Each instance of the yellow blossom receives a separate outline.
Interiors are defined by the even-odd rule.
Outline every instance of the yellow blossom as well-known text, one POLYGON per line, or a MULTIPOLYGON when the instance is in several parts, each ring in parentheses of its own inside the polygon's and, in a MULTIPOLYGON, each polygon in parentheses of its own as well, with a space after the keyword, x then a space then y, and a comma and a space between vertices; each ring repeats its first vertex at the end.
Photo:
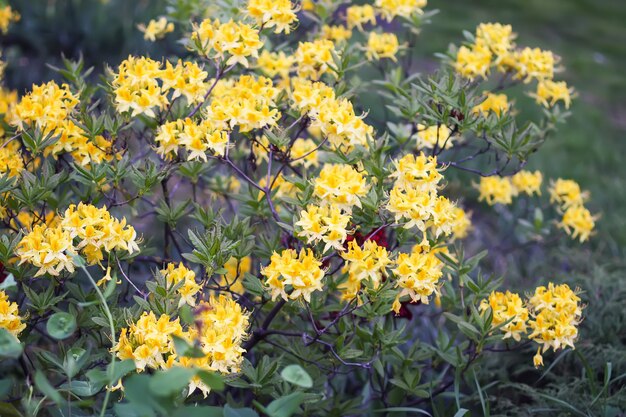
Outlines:
POLYGON ((397 36, 393 33, 381 33, 371 32, 369 36, 366 51, 366 56, 368 60, 379 60, 384 58, 388 58, 395 62, 397 61, 396 56, 400 48, 399 42, 397 36))
POLYGON ((376 0, 375 5, 379 13, 390 23, 394 18, 398 16, 406 18, 410 18, 414 14, 423 14, 423 9, 427 4, 427 0, 376 0))
POLYGON ((378 245, 374 240, 366 240, 361 248, 355 240, 351 240, 348 245, 347 251, 340 253, 345 262, 342 272, 348 274, 348 278, 339 288, 342 293, 342 299, 348 301, 354 299, 358 294, 364 282, 371 282, 372 288, 378 288, 384 279, 388 274, 387 270, 393 263, 386 248, 378 245))
POLYGON ((257 66, 266 74, 271 78, 278 77, 285 79, 287 79, 295 61, 294 56, 285 54, 284 52, 270 52, 264 49, 257 60, 257 66))
POLYGON ((456 72, 466 78, 472 80, 479 76, 486 79, 490 69, 492 57, 492 52, 486 46, 479 44, 475 44, 470 47, 465 46, 461 46, 457 53, 455 65, 456 72))
POLYGON ((554 67, 557 61, 551 51, 545 51, 538 48, 531 48, 527 47, 515 53, 515 63, 514 68, 517 73, 514 78, 523 79, 525 83, 527 83, 534 79, 541 81, 546 80, 552 80, 554 73, 554 67))
POLYGON ((325 243, 324 252, 331 248, 341 251, 343 250, 343 244, 347 237, 347 227, 350 221, 350 215, 345 213, 337 207, 330 205, 322 206, 309 205, 306 210, 302 210, 300 214, 300 220, 294 224, 302 229, 297 235, 306 238, 309 244, 313 244, 322 241, 325 243))
POLYGON ((328 73, 334 74, 331 69, 334 64, 333 53, 337 53, 334 48, 333 42, 325 39, 321 39, 310 42, 300 42, 295 53, 295 59, 297 66, 297 72, 299 77, 308 78, 318 80, 323 74, 328 73))
POLYGON ((292 25, 297 21, 296 11, 289 0, 249 0, 247 6, 248 13, 256 22, 260 26, 267 28, 275 28, 274 32, 279 33, 283 32, 287 34, 291 32, 292 25))
POLYGON ((551 80, 540 80, 537 85, 536 93, 530 95, 536 98, 537 103, 542 105, 547 108, 555 106, 558 101, 562 101, 567 109, 570 107, 572 95, 574 94, 574 90, 568 87, 565 81, 556 82, 551 80))
POLYGON ((507 98, 506 94, 497 94, 486 92, 485 95, 485 99, 479 104, 474 107, 473 110, 476 113, 480 113, 486 117, 492 112, 498 116, 500 116, 509 110, 510 105, 507 98))
POLYGON ((532 172, 523 170, 518 172, 511 177, 511 181, 516 193, 524 193, 528 195, 541 195, 541 188, 543 177, 541 171, 536 171, 532 172))
POLYGON ((482 300, 479 306, 479 310, 483 313, 489 308, 491 308, 492 316, 492 327, 500 326, 500 330, 504 333, 503 339, 512 338, 516 341, 520 341, 523 333, 527 332, 527 322, 529 315, 528 311, 518 294, 507 291, 504 293, 496 291, 492 291, 487 300, 482 300))
POLYGON ((578 183, 572 180, 559 178, 551 183, 549 190, 550 196, 550 202, 558 204, 563 210, 573 206, 581 206, 588 197, 588 193, 582 191, 578 183))
POLYGON ((398 299, 408 294, 412 301, 416 302, 420 301, 425 304, 429 304, 429 297, 434 294, 439 294, 439 280, 443 274, 442 270, 444 266, 443 262, 437 258, 434 251, 414 251, 410 254, 404 253, 400 253, 396 260, 397 268, 392 270, 395 276, 396 280, 395 286, 401 288, 401 290, 397 297, 398 299))
POLYGON ((353 29, 355 27, 362 31, 364 24, 368 24, 375 25, 376 23, 375 9, 369 4, 363 5, 352 5, 346 9, 346 23, 349 29, 353 29))
POLYGON ((491 176, 489 177, 481 177, 479 185, 477 187, 479 191, 479 201, 486 201, 488 205, 501 204, 511 204, 515 190, 509 177, 503 177, 491 176))
POLYGON ((438 125, 426 126, 422 124, 417 124, 417 145, 418 149, 432 149, 436 147, 439 149, 450 149, 458 139, 453 133, 447 126, 442 124, 438 125))
POLYGON ((564 229, 568 235, 570 235, 573 239, 577 239, 581 242, 587 241, 595 226, 595 217, 591 214, 589 210, 582 206, 571 206, 565 210, 561 222, 558 223, 558 226, 564 229))
POLYGON ((196 276, 194 271, 186 268, 181 262, 177 267, 174 263, 168 263, 165 269, 160 270, 160 274, 164 279, 169 288, 176 287, 176 293, 180 298, 178 306, 186 304, 190 306, 196 306, 196 296, 201 289, 200 285, 196 281, 196 276))
POLYGON ((352 30, 344 26, 340 25, 328 26, 330 25, 325 25, 321 27, 320 38, 332 41, 337 43, 344 42, 351 38, 352 34, 352 30))
POLYGON ((147 25, 142 24, 138 25, 139 30, 144 33, 144 39, 149 41, 154 42, 158 39, 162 39, 169 33, 174 32, 174 25, 172 22, 168 22, 165 17, 161 17, 157 20, 150 20, 147 25))
POLYGON ((286 249, 279 254, 275 252, 271 255, 270 264, 262 269, 261 274, 266 277, 265 285, 270 290, 273 301, 280 296, 285 300, 291 299, 294 300, 302 297, 306 302, 310 302, 310 298, 313 292, 323 290, 322 280, 324 276, 324 272, 321 268, 322 263, 315 258, 313 252, 309 249, 302 249, 299 254, 294 249, 286 249), (286 292, 291 289, 289 294, 286 292))
POLYGON ((195 27, 191 37, 191 41, 196 44, 203 53, 212 58, 218 58, 226 61, 226 65, 233 65, 240 64, 247 68, 249 66, 248 57, 257 58, 263 43, 260 39, 258 31, 251 26, 244 23, 230 21, 222 24, 219 20, 212 21, 207 19, 195 27))
POLYGON ((320 172, 318 177, 313 181, 314 189, 314 195, 323 202, 334 206, 349 213, 354 206, 361 207, 361 203, 360 198, 365 196, 369 190, 369 186, 366 179, 367 173, 360 173, 350 165, 340 164, 325 164, 320 172))
POLYGON ((0 290, 0 328, 5 329, 10 333, 17 338, 22 331, 27 327, 22 321, 22 317, 19 315, 18 304, 10 301, 5 291, 0 290))

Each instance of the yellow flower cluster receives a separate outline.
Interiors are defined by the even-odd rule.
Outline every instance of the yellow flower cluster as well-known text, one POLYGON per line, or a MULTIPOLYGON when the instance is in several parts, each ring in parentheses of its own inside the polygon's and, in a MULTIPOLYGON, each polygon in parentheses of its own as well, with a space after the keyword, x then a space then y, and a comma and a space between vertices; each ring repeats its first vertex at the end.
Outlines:
POLYGON ((262 48, 263 44, 259 37, 259 32, 251 26, 244 23, 230 21, 222 24, 219 20, 212 21, 207 19, 197 26, 192 34, 191 39, 197 46, 204 55, 222 60, 226 60, 226 65, 233 65, 240 64, 247 68, 249 66, 248 57, 258 58, 258 51, 262 48))
POLYGON ((216 127, 220 127, 224 129, 232 129, 238 125, 240 132, 248 132, 254 129, 259 129, 269 126, 274 126, 281 115, 276 108, 275 100, 280 90, 274 87, 271 79, 261 76, 257 78, 250 75, 243 75, 235 80, 220 80, 216 85, 211 96, 211 101, 206 110, 206 118, 212 121, 216 127))
POLYGON ((149 41, 154 42, 158 39, 162 39, 169 33, 174 32, 174 25, 172 22, 168 22, 165 17, 161 17, 157 20, 150 20, 147 25, 141 24, 137 26, 139 30, 144 33, 144 39, 149 41))
POLYGON ((441 235, 451 235, 457 221, 467 221, 466 216, 459 217, 459 213, 452 202, 443 196, 438 195, 439 182, 444 178, 437 168, 437 157, 427 157, 421 152, 417 157, 411 154, 407 154, 399 160, 394 162, 396 169, 389 177, 396 180, 390 193, 387 208, 395 217, 396 222, 406 220, 404 227, 408 229, 416 226, 423 234, 423 241, 427 240, 426 231, 430 228, 437 239, 441 235))
POLYGON ((20 14, 16 11, 12 9, 9 5, 4 6, 0 8, 0 31, 4 34, 8 33, 8 29, 11 22, 16 22, 20 20, 20 14))
POLYGON ((289 78, 289 74, 295 62, 295 57, 291 55, 287 55, 283 52, 270 52, 266 50, 263 50, 257 60, 257 66, 267 75, 271 78, 279 77, 284 80, 289 78))
POLYGON ((292 99, 296 108, 312 120, 311 129, 319 129, 333 147, 349 153, 357 146, 368 147, 368 139, 373 135, 373 128, 363 121, 363 116, 356 116, 352 103, 346 99, 336 99, 334 90, 321 82, 314 82, 296 79, 293 82, 292 99))
MULTIPOLYGON (((245 352, 241 344, 246 337, 249 324, 249 314, 243 310, 239 304, 224 295, 217 298, 213 297, 207 302, 200 303, 196 311, 195 327, 183 329, 177 317, 174 321, 167 315, 162 315, 157 319, 153 312, 144 312, 137 321, 121 331, 118 342, 112 349, 120 360, 133 360, 138 371, 148 369, 167 369, 175 366, 192 367, 225 374, 238 372, 245 352), (179 357, 176 352, 172 336, 182 337, 192 344, 196 340, 205 356, 198 358, 179 357)), ((188 395, 199 389, 206 395, 211 390, 196 377, 190 382, 188 395)))
POLYGON ((414 14, 423 14, 423 9, 427 4, 427 0, 376 0, 375 5, 378 9, 378 13, 385 19, 390 22, 396 17, 398 16, 407 18, 414 14))
POLYGON ((35 225, 29 233, 25 235, 19 243, 16 252, 21 264, 28 262, 39 269, 35 276, 39 276, 47 273, 56 277, 64 270, 74 273, 74 265, 72 257, 80 250, 90 264, 100 263, 104 258, 103 251, 109 253, 114 250, 123 250, 131 254, 139 250, 136 240, 136 233, 134 228, 126 223, 125 217, 121 221, 112 217, 105 207, 99 209, 92 205, 81 203, 78 206, 71 204, 58 223, 35 225), (78 244, 74 244, 74 239, 78 239, 78 244))
POLYGON ((298 236, 306 238, 308 244, 312 244, 322 241, 325 243, 324 252, 331 248, 341 251, 343 250, 343 244, 347 237, 347 227, 350 221, 350 215, 346 214, 336 206, 328 205, 317 206, 315 205, 309 205, 306 210, 300 211, 300 220, 294 224, 302 229, 298 232, 298 236))
POLYGON ((207 161, 206 153, 210 150, 214 151, 218 155, 224 156, 228 140, 228 134, 226 131, 217 129, 210 119, 203 120, 198 123, 189 118, 183 120, 181 119, 166 123, 158 128, 155 137, 155 141, 158 145, 155 152, 168 159, 179 152, 179 147, 183 147, 187 153, 187 160, 200 160, 207 161))
POLYGON ((283 32, 289 34, 291 30, 291 26, 298 20, 294 8, 289 0, 249 0, 247 6, 248 13, 256 22, 258 26, 266 28, 275 28, 274 32, 279 33, 283 32))
POLYGON ((311 249, 301 249, 299 253, 292 249, 286 249, 279 254, 274 252, 270 259, 270 264, 262 269, 261 274, 266 277, 265 285, 271 291, 272 300, 276 300, 279 296, 286 300, 290 299, 294 300, 302 297, 306 302, 310 302, 311 294, 315 291, 319 291, 323 290, 322 280, 324 276, 324 272, 321 268, 322 263, 316 259, 311 249), (292 292, 287 293, 288 289, 292 292))
POLYGON ((587 240, 591 234, 595 226, 596 217, 591 214, 589 210, 584 207, 584 203, 588 199, 589 193, 581 190, 579 184, 572 180, 558 178, 555 182, 552 182, 549 189, 550 197, 550 202, 557 204, 559 212, 563 212, 562 220, 557 224, 569 235, 573 238, 583 242, 587 240))
POLYGON ((538 82, 536 93, 530 95, 535 97, 537 102, 545 107, 554 107, 558 101, 562 101, 566 108, 570 108, 572 96, 575 94, 573 88, 569 88, 566 83, 563 81, 556 82, 551 80, 542 80, 538 82))
POLYGON ((340 25, 332 25, 334 26, 326 25, 322 25, 320 32, 320 38, 338 43, 344 42, 348 40, 352 37, 352 30, 344 26, 340 25))
POLYGON ((501 331, 505 333, 502 339, 512 338, 516 341, 520 341, 523 333, 527 333, 527 322, 529 313, 522 300, 518 294, 507 291, 505 293, 494 291, 489 296, 487 300, 482 300, 479 306, 479 310, 484 313, 487 309, 491 308, 492 314, 492 326, 496 327, 500 326, 501 331))
POLYGON ((529 338, 541 345, 535 357, 535 366, 542 364, 541 351, 545 352, 551 347, 554 351, 568 346, 574 349, 574 343, 578 335, 577 327, 581 320, 582 310, 579 296, 566 284, 556 285, 549 283, 548 287, 543 286, 537 287, 534 294, 529 300, 529 307, 531 318, 528 323, 532 331, 529 338))
POLYGON ((342 272, 348 274, 348 278, 339 288, 342 294, 342 300, 348 301, 356 298, 362 287, 363 282, 370 282, 373 288, 378 288, 380 284, 388 274, 387 269, 392 263, 389 253, 385 247, 378 245, 374 240, 366 240, 362 247, 354 240, 349 242, 347 250, 341 256, 345 262, 342 272))
POLYGON ((114 76, 112 83, 115 96, 115 102, 116 110, 120 113, 131 111, 132 117, 142 114, 152 118, 156 117, 154 107, 162 109, 169 103, 182 95, 186 97, 188 105, 202 101, 208 88, 205 81, 208 74, 195 63, 178 61, 176 66, 167 61, 165 69, 162 69, 161 63, 146 57, 136 57, 130 56, 119 65, 118 72, 114 76), (171 98, 167 97, 171 89, 171 98))
POLYGON ((367 172, 361 173, 351 166, 344 164, 325 164, 317 177, 314 181, 314 196, 320 199, 322 203, 332 206, 351 214, 353 206, 361 208, 361 203, 360 198, 365 196, 369 190, 369 185, 366 179, 367 172))
POLYGON ((176 287, 176 291, 179 297, 180 295, 179 307, 185 304, 192 306, 196 306, 196 295, 201 289, 200 285, 196 282, 196 276, 194 271, 186 268, 181 261, 177 267, 174 263, 168 263, 165 269, 160 270, 160 274, 164 279, 169 288, 176 287))
POLYGON ((332 69, 334 64, 333 53, 337 53, 334 48, 333 42, 325 39, 319 39, 312 42, 300 42, 295 53, 295 60, 297 67, 297 73, 299 77, 317 80, 325 73, 329 73, 333 74, 332 69))
POLYGON ((147 367, 153 369, 165 368, 169 357, 175 354, 174 343, 170 335, 183 336, 183 330, 178 318, 172 321, 169 316, 164 314, 157 319, 153 312, 144 312, 138 320, 127 328, 123 328, 119 336, 117 345, 112 348, 120 360, 134 360, 137 370, 142 371, 147 367))
POLYGON ((376 16, 374 7, 368 4, 363 5, 355 5, 351 6, 346 9, 346 23, 349 29, 353 29, 355 27, 362 31, 363 29, 363 25, 366 24, 376 25, 376 16))
POLYGON ((438 125, 426 126, 422 124, 418 124, 416 137, 417 141, 417 148, 422 149, 426 148, 431 149, 435 148, 436 145, 438 149, 449 149, 458 141, 459 137, 452 134, 452 131, 445 125, 442 124, 438 125))
POLYGON ((488 205, 501 204, 511 204, 513 197, 521 193, 529 195, 541 195, 541 188, 543 177, 540 171, 531 172, 522 170, 510 177, 499 177, 495 176, 485 177, 481 177, 480 182, 477 187, 479 191, 479 201, 486 201, 488 205))
POLYGON ((6 329, 11 334, 16 337, 26 328, 26 324, 22 323, 22 319, 19 314, 17 303, 10 301, 5 291, 0 290, 0 328, 6 329))
POLYGON ((7 144, 0 145, 0 175, 7 175, 10 177, 15 177, 20 175, 24 168, 24 164, 20 150, 20 142, 14 141, 7 144))
POLYGON ((453 215, 454 221, 452 227, 452 239, 464 239, 468 234, 472 227, 472 225, 470 217, 471 213, 467 213, 464 209, 456 205, 453 210, 453 215))
POLYGON ((56 130, 62 127, 65 122, 72 111, 79 103, 78 97, 71 92, 68 84, 57 85, 53 80, 45 84, 32 86, 32 91, 23 96, 13 110, 11 124, 15 126, 20 130, 24 130, 26 125, 33 125, 46 134, 56 130))
MULTIPOLYGON (((454 65, 457 72, 464 77, 471 79, 478 77, 487 78, 490 72, 491 67, 495 66, 501 72, 515 72, 514 79, 521 79, 526 83, 537 80, 537 92, 529 94, 540 104, 546 107, 553 107, 559 100, 564 102, 566 109, 570 104, 574 91, 563 81, 557 82, 553 80, 558 58, 550 51, 527 47, 517 50, 514 41, 516 36, 510 25, 504 25, 497 23, 482 23, 476 28, 475 42, 468 46, 461 46, 457 52, 456 61, 454 65)), ((492 110, 498 114, 497 107, 501 111, 506 105, 505 98, 501 98, 493 103, 486 102, 487 109, 492 110)))
POLYGON ((416 245, 411 253, 399 253, 396 261, 396 268, 392 270, 397 280, 395 285, 402 290, 397 296, 392 309, 398 314, 400 307, 400 301, 401 297, 408 295, 413 302, 421 302, 425 304, 429 304, 429 298, 433 293, 439 296, 439 281, 443 274, 444 263, 435 255, 439 250, 416 245))
POLYGON ((399 42, 397 36, 393 33, 381 33, 371 32, 368 39, 366 50, 366 56, 368 60, 379 60, 384 58, 388 58, 397 63, 396 55, 400 48, 399 42))
POLYGON ((504 94, 497 94, 485 92, 485 99, 481 103, 477 105, 473 108, 473 112, 482 114, 485 118, 491 113, 495 113, 498 117, 509 110, 510 105, 507 96, 504 94))

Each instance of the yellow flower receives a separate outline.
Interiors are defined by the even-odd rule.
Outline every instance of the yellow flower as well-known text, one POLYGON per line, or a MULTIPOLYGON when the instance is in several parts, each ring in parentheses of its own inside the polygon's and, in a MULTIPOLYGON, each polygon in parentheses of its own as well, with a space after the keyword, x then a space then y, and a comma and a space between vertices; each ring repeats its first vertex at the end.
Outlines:
POLYGON ((296 11, 289 0, 249 0, 247 6, 248 13, 256 22, 260 26, 267 28, 275 28, 274 32, 279 33, 283 32, 289 34, 291 30, 291 26, 297 21, 296 11))
POLYGON ((527 326, 527 322, 529 315, 528 311, 518 294, 507 291, 505 293, 492 291, 487 300, 482 300, 479 306, 479 310, 483 313, 489 308, 491 308, 492 314, 492 327, 502 326, 499 328, 504 334, 503 339, 512 338, 516 341, 520 342, 522 333, 526 333, 527 326))
POLYGON ((376 25, 375 9, 369 4, 363 5, 355 5, 351 6, 346 9, 346 23, 349 29, 353 29, 355 27, 362 31, 363 29, 363 25, 366 24, 376 25))
POLYGON ((396 56, 400 48, 397 36, 392 33, 383 33, 379 34, 375 32, 371 32, 369 36, 366 51, 366 56, 368 60, 379 60, 384 58, 388 58, 395 62, 397 61, 396 56))
POLYGON ((144 33, 144 39, 149 41, 154 42, 158 39, 162 39, 169 33, 174 32, 174 25, 172 22, 168 22, 165 17, 161 17, 157 20, 150 20, 147 26, 143 24, 138 25, 139 30, 144 33))
POLYGON ((543 178, 541 171, 536 171, 532 172, 523 170, 518 172, 511 177, 511 181, 516 193, 524 193, 528 195, 541 195, 541 186, 543 178))
POLYGON ((20 14, 12 9, 9 5, 0 8, 0 31, 4 34, 8 33, 8 29, 11 22, 16 22, 20 20, 20 14))
POLYGON ((294 300, 302 297, 306 302, 310 302, 311 294, 315 291, 323 291, 322 280, 324 276, 324 272, 321 268, 322 263, 315 258, 311 249, 302 249, 298 255, 294 249, 286 249, 279 254, 275 252, 271 255, 270 264, 266 267, 262 268, 261 274, 265 276, 266 280, 265 284, 271 293, 272 301, 280 296, 285 300, 291 299, 294 300), (292 291, 289 295, 286 291, 290 286, 292 291))
MULTIPOLYGON (((578 295, 566 284, 556 285, 549 283, 548 287, 541 286, 536 289, 534 294, 529 300, 530 319, 528 324, 532 331, 528 337, 539 344, 544 352, 550 348, 556 350, 568 346, 574 349, 574 343, 578 335, 578 325, 581 321, 582 309, 578 295)), ((535 365, 540 360, 535 358, 535 365)))
POLYGON ((7 144, 2 144, 0 150, 0 175, 7 175, 10 177, 15 177, 20 175, 24 168, 22 156, 20 149, 21 147, 19 141, 14 141, 7 144))
POLYGON ((333 53, 337 53, 334 48, 333 42, 325 39, 320 39, 312 42, 300 42, 295 53, 295 59, 297 66, 297 73, 299 77, 308 78, 318 80, 323 74, 328 73, 334 74, 332 70, 334 63, 333 53))
POLYGON ((461 46, 457 53, 455 65, 455 71, 465 78, 472 80, 479 76, 486 79, 490 69, 492 57, 492 52, 486 46, 479 44, 475 44, 470 47, 465 46, 461 46))
POLYGON ((509 177, 503 177, 491 176, 489 177, 481 177, 479 185, 477 187, 479 191, 479 201, 486 201, 488 205, 501 204, 511 204, 513 195, 515 191, 509 177))
POLYGON ((143 114, 149 117, 156 118, 154 107, 164 108, 167 103, 167 99, 158 82, 158 78, 161 74, 161 63, 145 57, 134 57, 130 56, 119 65, 118 71, 114 76, 112 83, 115 99, 116 110, 121 113, 131 112, 131 117, 143 114))
POLYGON ((528 83, 534 79, 540 81, 552 79, 554 74, 554 67, 557 61, 551 51, 545 51, 538 48, 531 48, 527 47, 519 51, 516 52, 514 58, 515 61, 514 68, 517 72, 514 78, 523 79, 525 83, 528 83))
POLYGON ((13 110, 12 118, 9 122, 18 128, 18 130, 24 130, 26 125, 31 125, 38 128, 46 134, 57 130, 68 117, 73 110, 79 103, 78 97, 71 92, 68 84, 57 85, 53 80, 45 84, 32 86, 32 91, 23 96, 13 110))
POLYGON ((72 258, 76 253, 70 232, 60 227, 48 227, 45 225, 35 225, 30 233, 25 235, 18 244, 16 251, 16 255, 20 258, 20 265, 27 262, 40 269, 35 273, 35 277, 43 275, 47 273, 54 276, 58 276, 64 269, 73 274, 75 269, 72 258))
POLYGON ((6 329, 10 333, 17 338, 22 331, 26 328, 26 324, 22 323, 22 318, 19 314, 18 308, 18 304, 10 301, 5 291, 0 290, 0 328, 6 329))
POLYGON ((244 133, 270 126, 274 126, 281 115, 276 108, 276 102, 279 92, 274 86, 271 79, 262 76, 256 77, 249 75, 241 75, 238 79, 220 80, 216 85, 211 95, 211 100, 205 111, 206 121, 216 128, 230 131, 238 125, 240 132, 244 133))
POLYGON ((344 26, 340 25, 328 26, 330 25, 322 25, 320 33, 320 38, 332 41, 337 43, 344 42, 351 38, 352 34, 352 30, 344 26))
POLYGON ((414 14, 423 14, 423 9, 427 4, 427 0, 376 0, 375 5, 377 7, 377 11, 390 23, 394 18, 398 16, 406 18, 410 18, 414 14))
POLYGON ((201 289, 201 286, 196 281, 196 276, 194 271, 186 268, 181 262, 177 267, 174 263, 168 263, 165 269, 160 271, 161 276, 165 279, 166 284, 170 287, 176 286, 177 288, 176 292, 180 298, 178 306, 180 307, 185 304, 192 306, 196 306, 196 296, 201 289))
POLYGON ((511 25, 503 25, 499 23, 480 23, 476 29, 476 44, 484 45, 486 47, 496 56, 496 64, 498 64, 500 59, 508 54, 512 50, 514 46, 513 42, 516 36, 512 29, 511 25))
POLYGON ((564 229, 568 235, 570 235, 574 240, 578 238, 580 242, 586 241, 592 233, 595 226, 595 217, 591 215, 589 210, 582 206, 571 206, 565 210, 561 222, 557 225, 564 229))
POLYGON ((273 78, 278 76, 283 79, 287 79, 295 61, 295 57, 291 55, 287 55, 283 52, 269 52, 264 49, 257 60, 257 66, 266 74, 270 77, 273 78))
POLYGON ((201 52, 207 56, 213 58, 218 58, 226 61, 227 66, 240 64, 247 68, 249 66, 248 57, 258 58, 258 51, 263 47, 263 42, 260 40, 258 31, 251 26, 244 23, 230 21, 222 24, 219 20, 212 21, 207 19, 195 26, 191 38, 191 42, 198 46, 201 52))
POLYGON ((492 112, 498 116, 500 116, 509 110, 510 105, 508 102, 507 96, 504 94, 497 94, 486 92, 485 95, 486 96, 484 100, 473 108, 473 112, 477 113, 481 113, 485 118, 492 112))
POLYGON ((383 280, 388 275, 387 268, 393 264, 389 253, 385 247, 378 245, 374 240, 367 240, 363 243, 363 247, 359 246, 355 240, 351 240, 348 245, 347 251, 340 254, 345 261, 345 264, 342 270, 343 273, 348 273, 348 279, 339 288, 342 292, 342 299, 348 301, 357 297, 358 293, 361 289, 363 281, 370 282, 373 288, 378 288, 383 280))
POLYGON ((471 213, 468 213, 460 207, 457 206, 452 209, 452 216, 453 218, 451 227, 452 229, 452 239, 464 239, 468 234, 472 227, 470 216, 471 213))
POLYGON ((450 149, 458 139, 447 126, 442 124, 438 125, 426 126, 418 123, 417 128, 418 131, 416 135, 417 139, 417 148, 421 149, 425 148, 430 149, 434 149, 436 145, 438 149, 450 149))
POLYGON ((325 164, 320 172, 318 177, 313 181, 314 189, 314 195, 324 203, 332 205, 348 213, 352 211, 353 206, 361 207, 361 203, 360 198, 365 196, 370 188, 365 176, 367 173, 360 173, 350 165, 340 164, 325 164))
POLYGON ((309 244, 314 244, 321 240, 325 243, 324 252, 331 248, 333 248, 339 251, 343 251, 343 244, 347 237, 347 232, 346 228, 350 221, 350 215, 345 213, 339 208, 332 205, 328 205, 320 207, 313 205, 309 205, 306 210, 301 211, 300 216, 300 220, 294 224, 302 229, 297 235, 306 238, 309 244))
POLYGON ((558 204, 562 210, 575 206, 581 206, 588 197, 588 193, 581 191, 579 184, 572 180, 558 178, 556 181, 552 182, 549 189, 550 197, 550 202, 558 204))
POLYGON ((541 348, 540 346, 537 350, 537 353, 534 355, 533 359, 533 363, 535 367, 535 368, 539 368, 540 366, 544 366, 543 358, 541 354, 541 348))
POLYGON ((425 304, 429 304, 429 297, 433 294, 439 294, 439 280, 443 274, 442 270, 445 265, 435 255, 436 251, 427 251, 421 252, 416 250, 409 254, 405 253, 400 253, 396 260, 397 268, 392 270, 396 278, 395 286, 401 288, 401 290, 398 295, 398 299, 408 294, 412 301, 416 302, 420 301, 425 304))
POLYGON ((547 108, 555 106, 558 101, 562 101, 567 109, 570 107, 572 95, 574 94, 573 88, 568 88, 567 84, 563 81, 557 82, 550 80, 540 80, 537 85, 536 93, 530 95, 536 98, 537 103, 542 105, 547 108))

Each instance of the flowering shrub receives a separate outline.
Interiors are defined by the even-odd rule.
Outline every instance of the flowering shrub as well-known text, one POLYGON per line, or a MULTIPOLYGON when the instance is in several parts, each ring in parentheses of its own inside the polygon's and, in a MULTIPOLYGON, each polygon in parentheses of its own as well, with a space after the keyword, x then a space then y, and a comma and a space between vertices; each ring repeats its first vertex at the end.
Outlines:
MULTIPOLYGON (((179 35, 184 46, 177 57, 130 56, 106 69, 99 85, 81 63, 67 60, 62 82, 44 81, 23 94, 2 90, 2 143, 0 150, 0 261, 4 269, 0 293, 0 355, 2 362, 1 409, 16 415, 219 416, 360 415, 364 413, 449 411, 453 395, 456 416, 473 405, 459 394, 477 389, 485 407, 476 373, 485 357, 513 351, 538 368, 555 358, 548 350, 574 349, 585 308, 580 291, 554 279, 520 294, 511 291, 505 278, 490 277, 480 233, 481 216, 500 216, 525 227, 525 238, 541 242, 549 236, 579 244, 591 238, 597 217, 585 207, 590 197, 574 180, 550 179, 547 188, 542 173, 523 169, 532 156, 567 117, 574 90, 554 78, 562 68, 553 52, 520 45, 511 26, 485 22, 442 55, 439 73, 415 75, 409 53, 431 16, 425 0, 378 0, 371 4, 355 5, 324 1, 252 0, 219 7, 201 1, 177 2, 166 14, 139 26, 148 42, 179 35), (520 87, 542 110, 540 119, 526 119, 506 93, 520 87), (375 115, 360 98, 373 91, 380 107, 375 115)), ((0 14, 2 32, 19 17, 8 6, 0 14)))

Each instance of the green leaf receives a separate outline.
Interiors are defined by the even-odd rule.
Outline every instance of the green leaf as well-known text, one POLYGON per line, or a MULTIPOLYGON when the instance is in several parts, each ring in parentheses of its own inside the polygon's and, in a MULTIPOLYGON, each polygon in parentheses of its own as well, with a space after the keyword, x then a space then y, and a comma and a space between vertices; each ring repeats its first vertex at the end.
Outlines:
POLYGON ((224 417, 260 417, 257 412, 250 408, 232 408, 230 405, 226 404, 224 408, 224 417))
POLYGON ((196 346, 192 346, 184 339, 175 335, 171 335, 172 339, 173 339, 176 352, 179 356, 194 358, 201 358, 205 356, 205 354, 200 348, 196 346))
POLYGON ((172 417, 224 417, 224 410, 222 407, 208 406, 186 406, 186 407, 178 409, 173 415, 172 417))
POLYGON ((23 346, 20 344, 18 339, 14 335, 10 333, 5 328, 0 328, 0 358, 6 358, 17 359, 21 354, 23 350, 23 346))
POLYGON ((62 398, 60 394, 50 383, 43 372, 37 371, 34 378, 35 386, 47 397, 54 401, 57 405, 62 403, 62 398))
POLYGON ((225 386, 224 382, 222 378, 219 374, 212 372, 200 370, 197 375, 201 380, 202 382, 213 390, 222 391, 225 386))
POLYGON ((468 414, 469 410, 464 408, 460 408, 455 414, 454 417, 463 417, 467 412, 468 414))
POLYGON ((4 417, 21 417, 23 416, 12 404, 4 402, 0 402, 0 415, 4 417))
POLYGON ((150 390, 156 395, 162 397, 174 395, 179 393, 188 386, 190 380, 197 373, 194 369, 178 367, 174 367, 166 371, 161 371, 154 374, 150 380, 149 385, 150 390))
POLYGON ((389 408, 388 408, 373 410, 376 413, 413 413, 425 415, 431 417, 432 417, 432 415, 426 411, 425 411, 421 409, 410 407, 391 407, 389 408))
POLYGON ((77 325, 75 317, 71 314, 64 312, 59 312, 52 315, 48 320, 46 325, 46 329, 49 335, 55 339, 60 340, 66 339, 73 334, 76 329, 77 325))
POLYGON ((296 364, 291 364, 293 365, 289 365, 282 370, 280 376, 286 381, 295 385, 305 388, 311 388, 313 385, 313 381, 311 377, 301 366, 296 364))
POLYGON ((271 417, 290 417, 295 413, 300 411, 300 405, 304 402, 305 398, 305 394, 301 392, 296 392, 279 398, 273 401, 266 407, 265 412, 271 417))

